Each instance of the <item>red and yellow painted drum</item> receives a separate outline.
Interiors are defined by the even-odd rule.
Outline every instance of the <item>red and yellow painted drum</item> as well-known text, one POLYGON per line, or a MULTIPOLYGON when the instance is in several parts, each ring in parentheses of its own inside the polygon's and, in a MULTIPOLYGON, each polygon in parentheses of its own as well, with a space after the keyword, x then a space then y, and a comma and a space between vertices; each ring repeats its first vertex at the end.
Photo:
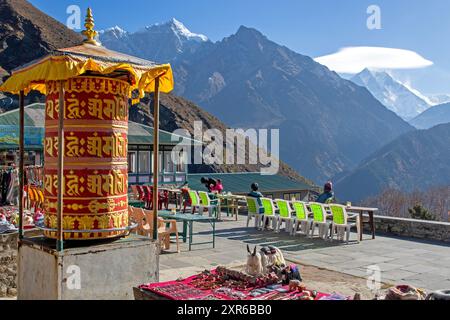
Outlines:
MULTIPOLYGON (((121 80, 99 77, 78 77, 67 80, 65 84, 64 152, 63 223, 63 230, 79 230, 84 232, 64 233, 64 238, 73 240, 84 239, 100 239, 121 236, 128 225, 128 200, 127 196, 128 180, 127 164, 128 102, 129 84, 121 80)), ((57 182, 58 139, 59 85, 54 81, 48 81, 47 86, 44 153, 45 165, 44 191, 45 203, 45 226, 49 229, 57 229, 57 182)), ((45 235, 50 238, 57 238, 57 231, 45 231, 45 235)))

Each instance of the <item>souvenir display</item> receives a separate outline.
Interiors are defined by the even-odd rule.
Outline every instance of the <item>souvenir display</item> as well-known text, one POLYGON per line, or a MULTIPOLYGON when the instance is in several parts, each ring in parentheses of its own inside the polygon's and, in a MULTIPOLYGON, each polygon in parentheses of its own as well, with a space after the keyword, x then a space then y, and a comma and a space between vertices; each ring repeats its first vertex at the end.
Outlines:
POLYGON ((328 296, 327 294, 321 293, 308 289, 297 280, 292 280, 291 286, 285 286, 279 283, 280 279, 273 274, 257 277, 252 277, 242 272, 224 267, 220 267, 211 271, 205 271, 197 275, 188 278, 170 282, 141 285, 140 289, 149 291, 173 300, 280 300, 316 300, 328 296))
MULTIPOLYGON (((9 206, 0 207, 0 222, 1 226, 0 229, 0 233, 9 233, 14 232, 18 230, 19 222, 19 213, 17 207, 9 206)), ((34 215, 28 210, 24 210, 24 220, 23 218, 24 229, 29 229, 34 228, 36 223, 35 218, 42 219, 42 215, 34 215)))

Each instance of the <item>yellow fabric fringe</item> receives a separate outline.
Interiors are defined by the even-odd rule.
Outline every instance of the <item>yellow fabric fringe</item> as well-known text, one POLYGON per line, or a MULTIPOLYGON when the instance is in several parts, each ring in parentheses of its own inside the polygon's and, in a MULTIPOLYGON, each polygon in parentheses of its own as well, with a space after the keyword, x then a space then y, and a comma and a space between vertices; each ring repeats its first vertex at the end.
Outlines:
POLYGON ((52 80, 65 80, 79 76, 88 71, 96 72, 106 75, 118 70, 127 71, 131 76, 133 83, 130 88, 129 97, 132 98, 132 91, 138 89, 140 94, 141 99, 145 92, 154 92, 155 80, 159 75, 160 79, 160 91, 167 93, 173 90, 174 86, 173 74, 170 64, 166 64, 153 66, 142 66, 125 63, 117 63, 105 62, 91 58, 83 58, 67 55, 60 56, 48 56, 32 64, 14 72, 8 80, 0 86, 0 91, 8 92, 14 94, 19 94, 22 89, 26 95, 32 90, 36 90, 46 95, 46 87, 45 82, 52 80))

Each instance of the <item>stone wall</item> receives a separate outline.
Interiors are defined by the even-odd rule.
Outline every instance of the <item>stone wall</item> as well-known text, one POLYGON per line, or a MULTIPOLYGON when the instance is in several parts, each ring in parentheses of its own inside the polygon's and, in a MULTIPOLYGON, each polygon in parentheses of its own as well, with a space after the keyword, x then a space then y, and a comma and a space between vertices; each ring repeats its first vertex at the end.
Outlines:
MULTIPOLYGON (((17 267, 18 233, 12 234, 0 234, 0 299, 7 297, 13 297, 17 296, 17 267)), ((35 236, 40 234, 41 232, 37 230, 25 230, 25 236, 35 236)))
MULTIPOLYGON (((428 221, 394 217, 380 216, 374 216, 376 232, 379 232, 391 235, 433 240, 446 242, 450 242, 450 223, 442 222, 428 221)), ((365 228, 369 229, 366 225, 365 228)))
POLYGON ((9 297, 13 297, 17 295, 17 287, 16 283, 17 269, 17 246, 18 234, 4 234, 0 236, 0 298, 9 297))

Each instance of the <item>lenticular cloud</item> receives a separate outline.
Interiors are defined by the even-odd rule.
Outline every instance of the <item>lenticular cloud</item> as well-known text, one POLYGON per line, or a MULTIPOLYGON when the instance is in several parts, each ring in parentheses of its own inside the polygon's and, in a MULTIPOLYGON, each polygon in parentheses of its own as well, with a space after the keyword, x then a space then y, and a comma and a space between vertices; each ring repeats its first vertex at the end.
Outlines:
POLYGON ((332 54, 316 58, 315 61, 326 66, 330 69, 339 73, 355 74, 361 72, 364 68, 375 69, 415 69, 428 67, 434 64, 433 62, 426 59, 417 53, 413 51, 401 49, 378 47, 347 47, 341 49, 337 52, 332 54))

